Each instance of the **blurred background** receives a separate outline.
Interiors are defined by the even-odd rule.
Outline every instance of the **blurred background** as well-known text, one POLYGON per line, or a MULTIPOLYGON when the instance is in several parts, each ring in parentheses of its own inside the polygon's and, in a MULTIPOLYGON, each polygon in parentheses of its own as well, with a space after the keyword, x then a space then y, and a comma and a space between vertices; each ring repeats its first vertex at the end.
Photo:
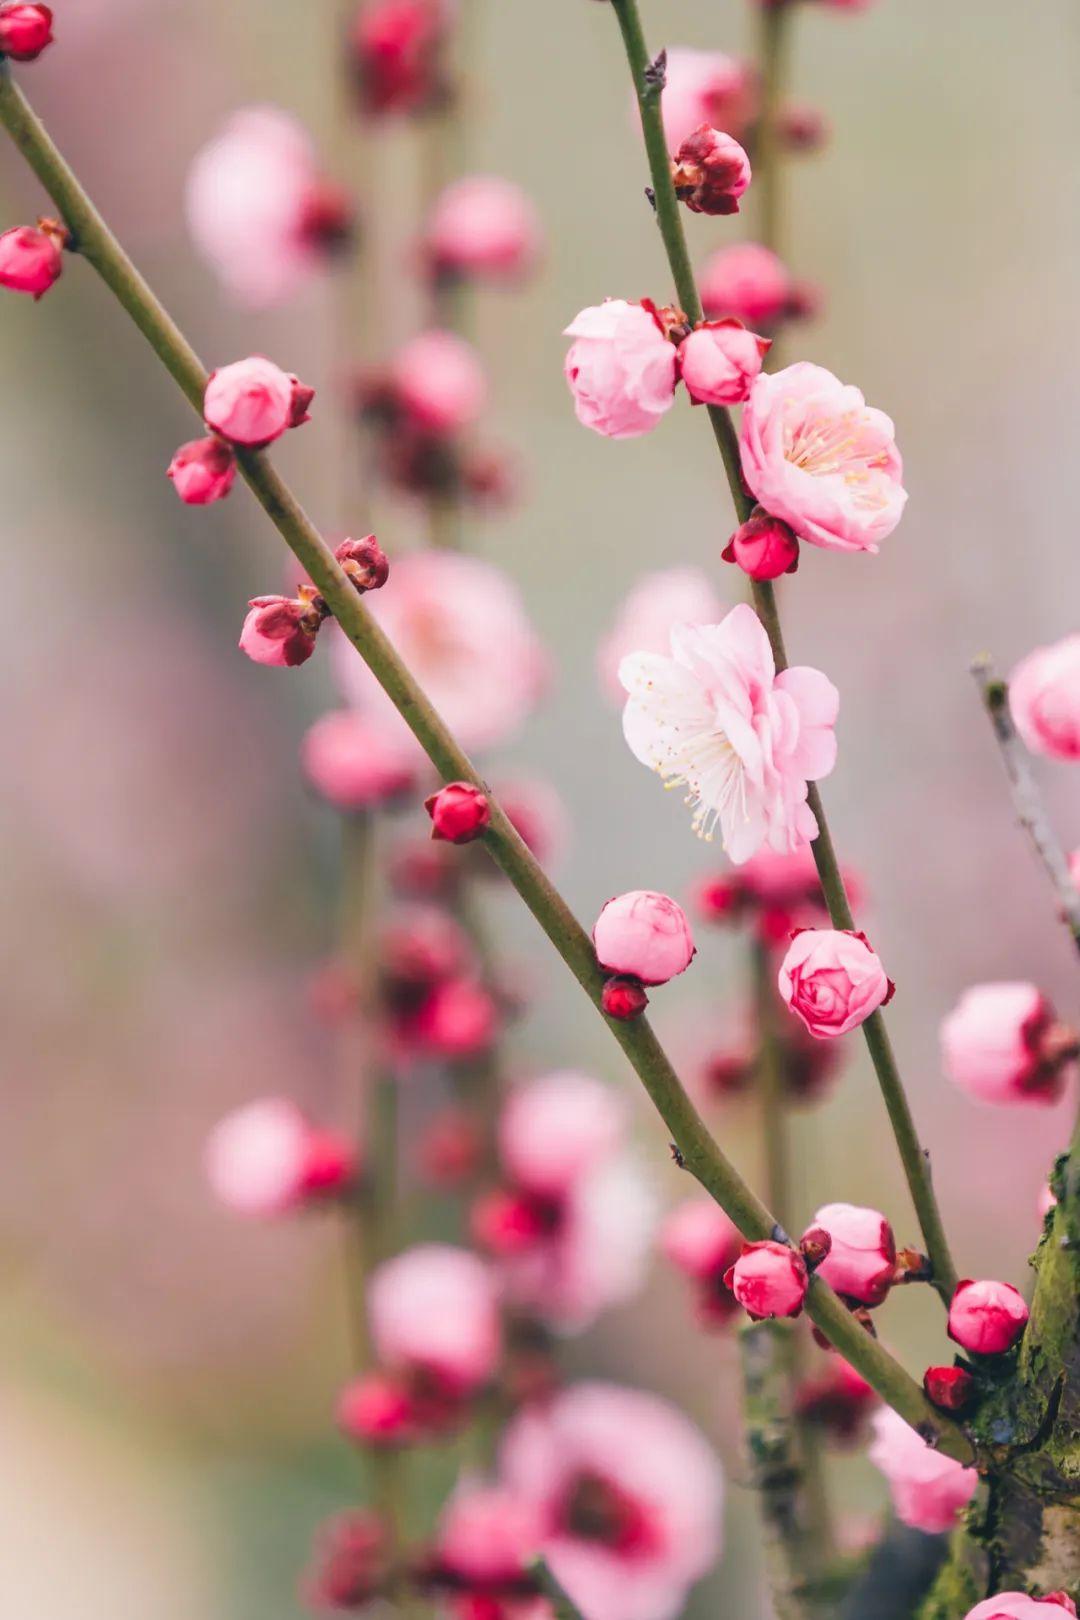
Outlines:
MULTIPOLYGON (((246 599, 290 582, 284 549, 244 490, 208 514, 180 505, 163 474, 191 413, 95 278, 72 262, 45 304, 4 298, 0 370, 7 406, 0 448, 8 609, 0 654, 7 736, 0 875, 0 992, 6 1060, 0 1145, 0 1431, 6 1460, 0 1521, 0 1614, 112 1620, 290 1620, 312 1528, 354 1490, 358 1465, 328 1420, 347 1361, 338 1249, 329 1223, 241 1224, 211 1204, 199 1161, 207 1128, 237 1100, 281 1091, 341 1113, 330 1047, 305 998, 311 966, 333 943, 335 819, 306 796, 296 763, 303 727, 332 700, 328 658, 292 674, 255 668, 235 648, 246 599)), ((1074 478, 1080 328, 1072 317, 1080 235, 1074 156, 1080 136, 1080 16, 1072 2, 882 0, 857 17, 807 5, 797 25, 792 90, 826 111, 834 132, 824 156, 791 165, 784 248, 795 271, 826 289, 823 317, 791 334, 787 354, 822 362, 895 417, 912 500, 879 559, 812 553, 783 594, 792 656, 825 669, 842 690, 840 762, 825 794, 841 853, 865 874, 872 936, 899 988, 890 1019, 963 1273, 1023 1280, 1038 1228, 1036 1201, 1069 1111, 981 1112, 940 1078, 936 1028, 962 988, 979 979, 1032 977, 1073 1017, 1076 972, 1043 883, 1016 828, 966 664, 985 649, 1005 668, 1033 646, 1078 629, 1080 493, 1074 478)), ((538 201, 548 242, 543 273, 524 293, 479 300, 473 330, 494 374, 496 435, 520 453, 525 498, 471 537, 519 583, 558 667, 550 698, 509 759, 550 775, 569 807, 575 833, 557 876, 585 919, 613 892, 646 885, 683 897, 712 860, 691 834, 687 812, 633 761, 595 677, 595 647, 630 584, 645 570, 693 561, 734 601, 739 583, 718 563, 732 514, 704 415, 679 407, 648 440, 611 444, 579 429, 562 381, 563 326, 602 296, 670 297, 612 17, 582 0, 488 0, 474 41, 470 164, 516 178, 538 201)), ((22 81, 103 210, 207 361, 265 351, 333 397, 340 306, 327 283, 281 312, 237 312, 195 256, 182 219, 183 180, 192 156, 236 106, 266 100, 301 116, 340 178, 364 177, 390 227, 372 326, 387 349, 416 319, 406 269, 418 163, 408 131, 357 147, 335 87, 339 19, 328 0, 56 0, 58 46, 22 81)), ((678 1281, 656 1271, 647 1294, 570 1348, 573 1366, 667 1390, 723 1447, 732 1479, 726 1562, 693 1611, 728 1620, 754 1612, 758 1573, 753 1499, 740 1489, 733 1350, 694 1331, 678 1281)), ((905 1242, 917 1236, 871 1071, 858 1042, 833 1099, 796 1126, 801 1215, 832 1198, 881 1205, 905 1242)), ((536 1004, 513 1038, 522 1070, 573 1065, 630 1084, 616 1049, 510 895, 490 901, 506 951, 528 963, 536 1004)), ((742 953, 714 934, 689 975, 655 998, 656 1023, 675 1048, 739 999, 742 953)), ((339 436, 330 407, 274 454, 320 524, 341 525, 339 436)), ((644 9, 651 42, 750 50, 750 18, 742 0, 649 0, 644 9)), ((880 1313, 888 1342, 916 1368, 945 1350, 934 1306, 906 1292, 880 1313)), ((21 164, 0 148, 0 225, 31 218, 45 205, 21 164)), ((1080 843, 1077 779, 1053 765, 1039 771, 1067 846, 1080 843)), ((850 1510, 885 1504, 881 1478, 858 1458, 837 1471, 850 1510)), ((736 1105, 719 1118, 724 1149, 756 1175, 752 1126, 736 1105)), ((662 1131, 643 1109, 640 1129, 660 1181, 678 1191, 662 1131)), ((689 220, 698 260, 740 230, 738 221, 689 220)), ((416 514, 390 508, 379 535, 391 553, 417 538, 416 514)))

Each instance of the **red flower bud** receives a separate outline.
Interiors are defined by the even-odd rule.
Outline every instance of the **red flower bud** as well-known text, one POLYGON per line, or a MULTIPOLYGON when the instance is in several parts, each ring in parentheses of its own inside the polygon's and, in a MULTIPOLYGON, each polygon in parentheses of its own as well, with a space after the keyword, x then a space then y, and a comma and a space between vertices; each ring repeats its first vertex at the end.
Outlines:
POLYGON ((216 436, 212 435, 182 444, 175 453, 167 471, 178 497, 186 504, 200 505, 215 502, 226 497, 230 491, 235 478, 235 459, 231 448, 216 436))
POLYGON ((437 840, 458 844, 466 844, 478 838, 490 822, 490 808, 486 794, 472 783, 462 781, 449 784, 425 800, 425 807, 433 823, 432 837, 437 840))
POLYGON ((408 1444, 415 1434, 415 1410, 411 1396, 403 1384, 388 1374, 376 1371, 357 1378, 346 1386, 339 1397, 336 1414, 338 1426, 349 1437, 367 1446, 390 1447, 408 1444))
POLYGON ((317 252, 329 256, 340 252, 352 243, 355 225, 355 210, 350 195, 345 188, 329 180, 323 180, 313 185, 303 201, 299 223, 299 234, 303 243, 317 252))
POLYGON ((703 124, 682 142, 673 165, 672 178, 677 197, 693 212, 714 215, 729 215, 739 211, 739 199, 750 186, 751 166, 745 150, 732 136, 703 124))
POLYGON ((806 1263, 797 1251, 780 1242, 768 1240, 745 1245, 739 1259, 725 1275, 724 1282, 751 1317, 758 1319, 774 1317, 793 1317, 800 1314, 808 1287, 808 1273, 806 1263))
POLYGON ((312 597, 302 594, 294 600, 283 596, 266 596, 252 599, 244 623, 239 645, 252 660, 263 665, 282 667, 295 667, 304 663, 314 651, 316 636, 324 615, 312 597))
POLYGON ((832 1238, 828 1230, 821 1226, 813 1226, 804 1233, 799 1243, 799 1250, 810 1271, 816 1270, 828 1256, 832 1247, 832 1238))
POLYGON ((34 60, 53 40, 52 26, 53 14, 48 5, 35 3, 23 3, 19 0, 4 0, 0 5, 0 55, 6 55, 16 61, 25 62, 34 60))
POLYGON ((312 1562, 302 1582, 301 1594, 306 1604, 316 1612, 357 1611, 368 1604, 386 1583, 390 1575, 391 1555, 390 1536, 383 1520, 370 1511, 354 1511, 339 1515, 322 1526, 317 1535, 312 1562))
POLYGON ((722 554, 723 560, 736 563, 750 577, 758 581, 774 580, 783 574, 796 571, 799 559, 799 544, 793 532, 785 523, 759 510, 735 532, 722 554))
POLYGON ((612 976, 605 981, 601 997, 601 1009, 609 1017, 622 1021, 627 1021, 639 1017, 648 1005, 648 996, 640 980, 629 976, 612 976))
POLYGON ((974 1380, 971 1374, 960 1367, 932 1366, 926 1370, 923 1380, 923 1388, 928 1398, 934 1405, 949 1411, 961 1411, 968 1405, 974 1392, 974 1380))
POLYGON ((470 1218, 470 1229, 476 1243, 493 1255, 502 1258, 518 1255, 533 1246, 546 1229, 543 1211, 535 1200, 500 1187, 485 1195, 473 1207, 470 1218))
POLYGON ((22 226, 13 228, 0 234, 0 286, 31 295, 37 302, 59 277, 62 270, 62 250, 68 241, 68 232, 57 221, 42 218, 36 227, 22 226))
POLYGON ((387 581, 390 569, 389 561, 372 533, 357 540, 347 539, 335 548, 334 554, 358 592, 363 593, 381 588, 387 581))

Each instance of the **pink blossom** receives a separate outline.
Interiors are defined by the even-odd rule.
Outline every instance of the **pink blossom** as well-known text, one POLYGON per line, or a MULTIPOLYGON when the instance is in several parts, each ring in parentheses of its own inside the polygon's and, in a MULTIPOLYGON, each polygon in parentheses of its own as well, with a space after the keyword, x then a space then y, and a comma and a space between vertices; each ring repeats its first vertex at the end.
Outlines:
POLYGON ((668 150, 674 154, 687 138, 703 124, 728 131, 737 136, 746 128, 754 109, 755 87, 751 70, 747 64, 720 52, 674 47, 666 53, 666 77, 661 104, 668 150))
POLYGON ((424 236, 424 252, 436 276, 470 277, 498 281, 518 279, 534 265, 540 251, 540 226, 534 205, 524 191, 512 182, 497 176, 471 175, 450 184, 437 199, 424 236))
POLYGON ((204 395, 203 410, 207 425, 228 442, 251 448, 263 447, 277 439, 287 430, 308 420, 306 412, 314 393, 263 356, 252 356, 211 372, 204 395))
POLYGON ((411 419, 414 426, 426 433, 441 437, 454 435, 473 425, 483 411, 487 398, 487 383, 483 368, 475 351, 465 340, 448 331, 433 329, 418 334, 403 346, 392 359, 389 370, 390 383, 397 400, 411 419))
POLYGON ((690 134, 680 146, 673 162, 672 180, 676 195, 692 212, 714 216, 727 216, 738 212, 740 200, 751 184, 752 174, 750 160, 744 148, 731 136, 705 123, 690 134))
POLYGON ((368 1297, 371 1328, 378 1356, 387 1369, 430 1374, 452 1393, 467 1395, 488 1382, 494 1374, 500 1351, 500 1332, 494 1281, 490 1268, 469 1252, 442 1244, 424 1244, 408 1249, 379 1266, 370 1281, 368 1297))
POLYGON ((543 1196, 558 1196, 612 1155, 625 1139, 627 1124, 625 1099, 611 1086, 573 1071, 556 1071, 542 1078, 518 1085, 511 1091, 501 1113, 499 1125, 499 1150, 504 1167, 517 1184, 543 1196))
POLYGON ((593 930, 593 940, 600 965, 606 972, 633 976, 646 985, 659 985, 684 972, 692 960, 696 949, 688 920, 682 908, 669 897, 654 891, 629 891, 605 903, 593 930))
POLYGON ((977 1354, 994 1355, 1003 1353, 1012 1347, 1022 1335, 1029 1316, 1028 1308, 1019 1291, 1009 1284, 992 1279, 976 1280, 964 1279, 959 1282, 951 1300, 948 1321, 949 1336, 964 1349, 977 1354))
POLYGON ((708 840, 719 823, 722 845, 731 861, 741 865, 764 846, 788 853, 817 836, 817 822, 806 804, 807 782, 827 776, 835 764, 838 692, 822 673, 809 667, 792 667, 777 676, 767 634, 751 607, 741 603, 716 625, 679 625, 671 631, 671 658, 638 652, 623 659, 619 675, 628 693, 623 722, 625 738, 635 756, 670 784, 685 784, 694 811, 693 830, 708 840))
POLYGON ((319 627, 322 621, 320 611, 305 597, 291 599, 280 595, 252 598, 241 632, 239 646, 254 662, 271 667, 296 667, 304 663, 313 653, 319 627))
POLYGON ((770 1240, 745 1244, 739 1258, 725 1275, 724 1281, 739 1303, 755 1319, 799 1316, 809 1287, 807 1267, 800 1253, 786 1244, 770 1240))
POLYGON ((406 1049, 413 1048, 422 1055, 435 1056, 451 1061, 464 1060, 490 1050, 502 1027, 500 1010, 490 991, 473 977, 463 974, 438 983, 400 1025, 398 1033, 406 1049))
POLYGON ((212 1188, 221 1202, 242 1216, 275 1216, 297 1207, 311 1197, 341 1189, 356 1173, 355 1154, 349 1142, 341 1134, 316 1130, 295 1105, 284 1099, 272 1098, 249 1103, 225 1117, 212 1131, 206 1147, 205 1169, 212 1188))
POLYGON ((980 1603, 966 1614, 965 1620, 1075 1620, 1076 1607, 1066 1595, 1061 1593, 1044 1598, 1035 1598, 1016 1592, 1003 1592, 980 1603))
POLYGON ((998 982, 969 987, 941 1027, 942 1064, 947 1078, 977 1099, 993 1104, 1052 1104, 1059 1099, 1067 1079, 1074 1072, 1078 1036, 1057 1022, 1051 1005, 1034 984, 1023 982, 998 982))
POLYGON ((960 1512, 970 1501, 978 1486, 978 1474, 932 1448, 891 1408, 883 1407, 873 1417, 875 1439, 868 1452, 869 1458, 883 1473, 888 1481, 895 1511, 904 1524, 929 1534, 941 1534, 953 1529, 960 1512))
POLYGON ((890 999, 894 988, 886 976, 880 960, 862 934, 830 929, 802 929, 794 937, 779 970, 778 985, 781 997, 816 1039, 831 1039, 852 1030, 890 999))
POLYGON ((574 400, 578 421, 601 435, 617 439, 636 437, 652 430, 673 404, 676 381, 676 351, 653 314, 644 305, 610 298, 602 305, 584 309, 564 331, 575 340, 566 356, 564 372, 574 400))
POLYGON ((734 317, 753 327, 758 325, 773 326, 788 312, 794 295, 794 285, 788 271, 776 254, 762 245, 748 242, 730 245, 718 251, 704 266, 699 279, 701 300, 706 313, 713 317, 734 317))
MULTIPOLYGON (((475 557, 441 551, 420 551, 398 560, 388 584, 369 601, 371 610, 444 719, 469 751, 485 750, 506 742, 535 708, 548 676, 548 660, 528 619, 517 588, 496 567, 475 557)), ((338 677, 347 698, 359 708, 394 716, 394 723, 404 726, 351 644, 339 636, 334 646, 338 677)))
POLYGON ((817 1273, 837 1292, 862 1304, 876 1307, 885 1297, 893 1281, 896 1263, 896 1244, 890 1224, 878 1211, 842 1203, 833 1203, 820 1208, 810 1224, 825 1230, 831 1239, 831 1246, 826 1257, 818 1266, 817 1273))
POLYGON ((761 370, 764 357, 771 345, 771 340, 757 335, 732 318, 700 325, 678 346, 677 355, 680 375, 694 402, 715 405, 735 405, 746 400, 752 383, 761 370))
POLYGON ((420 1431, 416 1407, 404 1382, 376 1370, 361 1375, 350 1381, 340 1393, 336 1409, 336 1423, 343 1433, 360 1444, 375 1447, 393 1447, 415 1443, 420 1431))
POLYGON ((1080 634, 1073 634, 1051 645, 1036 649, 1018 664, 1010 676, 1008 690, 1010 711, 1015 725, 1026 746, 1033 752, 1064 761, 1080 760, 1080 634))
POLYGON ((719 1462, 702 1436, 679 1411, 653 1395, 599 1383, 582 1383, 558 1393, 546 1407, 526 1409, 510 1423, 500 1451, 500 1472, 508 1487, 538 1514, 542 1550, 555 1575, 588 1620, 674 1620, 690 1588, 713 1564, 720 1550, 722 1478, 719 1462))
POLYGON ((337 810, 354 812, 378 807, 401 797, 414 787, 422 764, 417 748, 398 731, 381 725, 353 710, 338 710, 323 715, 308 729, 301 746, 301 761, 306 778, 317 793, 337 810))
POLYGON ((611 630, 601 642, 597 656, 598 673, 604 694, 620 704, 626 698, 619 676, 619 667, 624 657, 635 652, 667 654, 672 630, 678 623, 716 623, 723 611, 719 597, 705 571, 689 567, 676 567, 644 575, 630 590, 621 605, 611 630))
POLYGON ((236 468, 234 455, 229 446, 214 435, 182 444, 175 453, 168 469, 168 474, 179 497, 186 504, 200 505, 213 503, 228 496, 234 482, 236 468))
POLYGON ((251 106, 234 113, 223 128, 195 157, 188 175, 185 202, 188 224, 197 248, 228 291, 243 304, 261 308, 280 302, 298 290, 326 264, 327 250, 348 235, 351 211, 344 195, 327 187, 310 136, 297 119, 272 106, 251 106))
POLYGON ((866 406, 862 393, 819 366, 801 362, 773 374, 761 373, 752 385, 741 423, 740 451, 743 474, 752 493, 769 513, 786 521, 801 539, 831 550, 876 552, 900 521, 907 497, 901 483, 902 469, 893 423, 883 412, 866 406))
POLYGON ((63 266, 62 250, 67 234, 61 227, 52 228, 52 222, 42 220, 37 227, 19 226, 0 233, 0 287, 31 295, 36 302, 46 293, 60 276, 63 266))
POLYGON ((21 0, 5 0, 0 6, 0 54, 20 62, 28 62, 36 59, 53 40, 52 28, 53 14, 49 6, 38 3, 25 3, 21 0))
POLYGON ((543 1598, 506 1595, 527 1582, 528 1567, 540 1546, 540 1522, 535 1508, 502 1485, 468 1478, 461 1481, 447 1502, 440 1517, 432 1553, 432 1572, 436 1583, 446 1582, 452 1592, 464 1594, 467 1602, 453 1604, 453 1612, 465 1620, 542 1620, 550 1612, 543 1598), (477 1607, 469 1607, 469 1598, 477 1600, 477 1607))

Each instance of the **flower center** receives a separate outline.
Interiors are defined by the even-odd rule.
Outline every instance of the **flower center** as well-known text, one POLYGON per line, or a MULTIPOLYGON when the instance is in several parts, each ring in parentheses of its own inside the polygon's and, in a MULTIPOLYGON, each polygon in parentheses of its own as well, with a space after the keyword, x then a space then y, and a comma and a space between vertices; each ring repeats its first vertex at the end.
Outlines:
POLYGON ((648 1550, 653 1544, 654 1536, 642 1505, 609 1479, 584 1469, 572 1479, 563 1503, 560 1516, 562 1527, 577 1539, 599 1543, 623 1553, 635 1553, 648 1550))

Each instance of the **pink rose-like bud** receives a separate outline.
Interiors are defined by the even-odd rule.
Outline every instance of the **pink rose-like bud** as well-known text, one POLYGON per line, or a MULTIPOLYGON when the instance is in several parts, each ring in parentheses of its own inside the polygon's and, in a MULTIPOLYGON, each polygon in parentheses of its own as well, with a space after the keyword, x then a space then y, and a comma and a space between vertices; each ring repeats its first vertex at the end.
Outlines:
POLYGON ((424 253, 436 277, 468 277, 496 281, 517 280, 533 266, 540 251, 540 230, 535 208, 521 188, 506 179, 494 176, 479 175, 465 177, 448 186, 437 199, 424 239, 424 253))
POLYGON ((33 3, 22 3, 18 0, 5 0, 0 6, 0 55, 9 56, 15 61, 26 62, 34 60, 53 40, 52 26, 53 14, 48 5, 33 3))
POLYGON ((36 302, 48 291, 62 273, 62 250, 66 243, 68 234, 57 222, 41 219, 36 227, 22 226, 0 233, 0 286, 32 296, 36 302))
POLYGON ((1019 1291, 1009 1284, 995 1280, 964 1280, 959 1281, 951 1302, 948 1319, 948 1335, 964 1349, 976 1354, 989 1355, 1001 1354, 1012 1348, 1021 1337, 1029 1317, 1028 1308, 1019 1291))
POLYGON ((731 405, 743 403, 748 396, 751 383, 761 370, 763 359, 771 345, 771 339, 758 336, 733 317, 700 325, 677 347, 677 358, 681 377, 693 401, 709 405, 731 405))
POLYGON ((307 411, 314 392, 263 356, 252 356, 218 369, 211 373, 204 396, 203 411, 207 425, 231 443, 250 448, 259 448, 272 443, 287 430, 308 420, 307 411))
POLYGON ((869 1458, 883 1473, 888 1481, 895 1511, 904 1524, 929 1534, 942 1534, 953 1529, 960 1512, 970 1501, 978 1486, 978 1474, 932 1448, 892 1408, 878 1410, 873 1419, 875 1438, 868 1452, 869 1458))
POLYGON ((416 1415, 413 1402, 407 1390, 400 1381, 379 1371, 357 1377, 343 1389, 337 1402, 336 1421, 342 1432, 358 1443, 374 1447, 393 1447, 407 1444, 415 1437, 416 1415))
POLYGON ((753 327, 759 325, 772 326, 788 314, 793 292, 793 279, 777 255, 764 246, 752 242, 735 244, 720 250, 706 264, 700 276, 700 290, 703 306, 707 314, 714 317, 734 317, 753 327))
POLYGON ((389 577, 390 568, 389 561, 374 535, 370 534, 357 540, 347 539, 335 548, 334 555, 354 586, 361 594, 382 588, 389 577))
POLYGON ((962 1411, 970 1402, 974 1393, 975 1381, 971 1374, 962 1368, 954 1366, 932 1366, 927 1369, 923 1378, 923 1388, 929 1400, 938 1407, 950 1411, 962 1411))
POLYGON ((654 891, 629 891, 608 901, 601 911, 593 930, 593 940, 600 965, 607 973, 632 976, 648 987, 663 984, 688 969, 696 950, 689 922, 682 908, 669 897, 654 891))
POLYGON ((752 176, 750 161, 743 147, 730 135, 703 124, 684 140, 678 151, 672 167, 672 178, 676 196, 693 212, 717 216, 729 215, 739 211, 739 200, 749 188, 752 176))
POLYGON ((966 1614, 965 1620, 1074 1620, 1077 1613, 1076 1606, 1066 1593, 1054 1593, 1042 1598, 1034 1598, 1018 1592, 1003 1592, 980 1603, 966 1614))
POLYGON ((894 990, 879 959, 862 934, 830 929, 802 929, 794 937, 779 970, 778 986, 781 997, 815 1039, 833 1039, 861 1024, 875 1010, 890 1000, 894 990))
POLYGON ((799 559, 799 543, 789 526, 764 512, 750 517, 732 536, 722 555, 724 560, 738 565, 750 578, 760 581, 775 579, 786 573, 792 573, 797 570, 799 559))
POLYGON ((468 843, 478 838, 490 822, 490 806, 486 794, 474 784, 463 781, 448 784, 425 800, 425 807, 432 821, 432 839, 460 845, 468 843))
POLYGON ((225 498, 232 488, 236 471, 235 459, 229 446, 214 435, 182 444, 176 451, 168 468, 168 475, 178 496, 185 504, 200 505, 209 504, 225 498))
POLYGON ((1004 982, 976 985, 967 990, 940 1028, 943 1071, 952 1082, 983 1102, 1004 1105, 1027 1104, 1046 1105, 1056 1103, 1074 1067, 1080 1043, 1077 1033, 1057 1021, 1052 1005, 1032 983, 1004 982))
POLYGON ((284 1099, 264 1099, 245 1106, 226 1116, 213 1130, 206 1146, 205 1169, 212 1188, 223 1204, 241 1215, 262 1217, 281 1214, 298 1207, 310 1199, 340 1191, 354 1179, 357 1169, 355 1153, 350 1141, 338 1133, 316 1130, 295 1105, 284 1099))
POLYGON ((648 1005, 648 995, 640 980, 627 976, 614 976, 606 980, 601 995, 601 1009, 607 1016, 620 1021, 630 1021, 642 1015, 648 1005))
POLYGON ((473 424, 483 411, 487 398, 487 384, 483 368, 473 348, 452 332, 431 329, 414 337, 395 355, 389 370, 390 385, 397 400, 421 431, 441 437, 456 435, 473 424))
POLYGON ((837 1292, 862 1304, 875 1307, 885 1298, 892 1283, 896 1264, 896 1245, 891 1226, 878 1211, 842 1203, 823 1206, 814 1217, 814 1224, 823 1228, 832 1240, 829 1252, 818 1268, 818 1274, 837 1292))
POLYGON ((784 1244, 768 1240, 745 1245, 740 1257, 725 1275, 724 1282, 744 1309, 755 1319, 798 1316, 801 1312, 808 1286, 808 1273, 806 1263, 798 1252, 784 1244))
POLYGON ((354 1511, 339 1515, 322 1526, 317 1535, 312 1562, 301 1583, 302 1600, 316 1612, 347 1612, 361 1609, 373 1599, 389 1578, 391 1563, 391 1539, 384 1520, 370 1511, 354 1511))
POLYGON ((584 309, 565 330, 575 340, 567 354, 564 369, 579 422, 598 433, 618 440, 649 433, 673 404, 676 381, 676 350, 651 312, 641 304, 610 298, 604 304, 584 309))
POLYGON ((255 663, 275 667, 295 667, 304 663, 313 653, 318 629, 322 621, 322 613, 312 602, 301 597, 292 599, 281 596, 266 596, 251 599, 238 645, 255 663))
POLYGON ((1017 665, 1010 677, 1008 685, 1009 708, 1015 725, 1026 746, 1033 752, 1064 761, 1080 760, 1080 634, 1073 634, 1054 644, 1036 649, 1017 665))
POLYGON ((400 731, 376 723, 359 711, 345 710, 325 714, 310 727, 301 744, 301 761, 305 776, 316 792, 334 808, 346 812, 358 812, 391 803, 415 787, 419 769, 418 755, 400 731))

